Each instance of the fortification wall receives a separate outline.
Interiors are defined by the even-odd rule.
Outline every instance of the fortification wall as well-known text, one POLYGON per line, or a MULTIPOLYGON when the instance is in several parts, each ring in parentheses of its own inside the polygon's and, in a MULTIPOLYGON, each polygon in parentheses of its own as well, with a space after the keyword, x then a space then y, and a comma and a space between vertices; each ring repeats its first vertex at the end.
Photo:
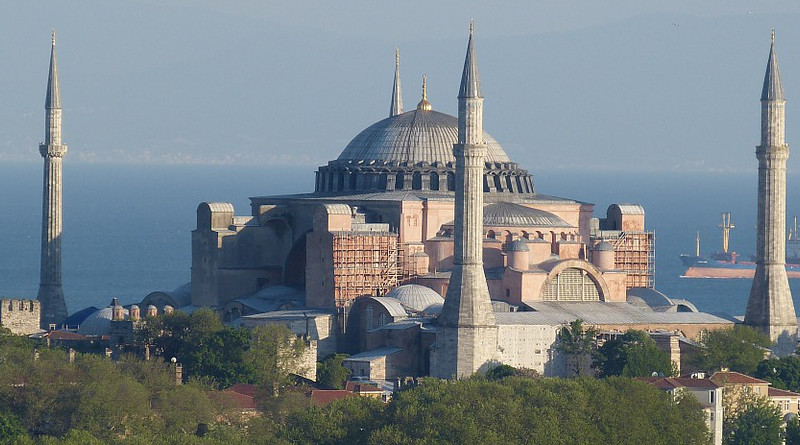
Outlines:
POLYGON ((41 307, 39 301, 35 300, 11 299, 0 299, 0 326, 7 328, 13 333, 19 335, 29 335, 40 331, 41 307))

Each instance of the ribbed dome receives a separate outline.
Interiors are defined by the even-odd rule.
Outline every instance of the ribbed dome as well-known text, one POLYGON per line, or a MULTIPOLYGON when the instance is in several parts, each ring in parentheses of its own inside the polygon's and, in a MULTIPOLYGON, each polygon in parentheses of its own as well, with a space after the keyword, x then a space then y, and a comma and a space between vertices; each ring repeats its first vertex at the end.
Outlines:
MULTIPOLYGON (((453 146, 457 141, 457 118, 440 112, 415 110, 384 119, 366 128, 349 143, 338 158, 339 161, 366 161, 391 162, 415 164, 421 162, 433 163, 438 162, 444 164, 455 161, 453 153, 453 146)), ((484 140, 487 145, 487 153, 486 162, 510 162, 509 158, 497 141, 484 131, 484 140)))
POLYGON ((428 312, 427 309, 437 306, 441 307, 444 301, 443 297, 433 290, 425 286, 413 284, 409 284, 400 286, 387 293, 386 297, 391 297, 396 299, 405 307, 414 312, 428 312))
POLYGON ((484 206, 484 226, 493 227, 572 227, 571 225, 558 216, 551 213, 508 202, 498 202, 484 206))

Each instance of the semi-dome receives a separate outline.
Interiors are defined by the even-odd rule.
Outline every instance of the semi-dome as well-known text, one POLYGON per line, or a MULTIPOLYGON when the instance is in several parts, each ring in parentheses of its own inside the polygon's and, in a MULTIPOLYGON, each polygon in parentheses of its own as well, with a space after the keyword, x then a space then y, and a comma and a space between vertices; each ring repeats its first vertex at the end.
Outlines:
POLYGON ((426 312, 427 309, 443 305, 444 299, 437 292, 425 286, 414 284, 406 284, 398 287, 387 293, 386 297, 395 298, 405 307, 414 312, 426 312))
MULTIPOLYGON (((351 140, 337 159, 339 161, 361 161, 367 163, 373 162, 377 163, 390 162, 416 164, 421 162, 446 164, 455 161, 453 146, 457 141, 458 122, 456 117, 435 111, 426 111, 415 109, 377 122, 368 127, 351 140)), ((487 146, 486 162, 511 162, 499 143, 485 131, 484 140, 487 146)))
POLYGON ((571 227, 571 225, 558 216, 548 212, 531 208, 522 205, 506 202, 497 202, 484 206, 484 226, 491 227, 571 227))

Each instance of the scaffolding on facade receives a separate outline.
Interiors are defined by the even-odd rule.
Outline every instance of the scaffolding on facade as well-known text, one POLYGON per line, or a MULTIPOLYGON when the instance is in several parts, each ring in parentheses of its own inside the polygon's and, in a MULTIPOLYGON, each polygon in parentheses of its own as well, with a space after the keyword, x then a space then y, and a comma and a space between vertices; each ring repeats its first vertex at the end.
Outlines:
POLYGON ((619 234, 612 242, 614 247, 615 267, 627 273, 626 288, 640 287, 655 288, 655 231, 641 231, 618 232, 619 234))
POLYGON ((344 308, 357 298, 364 295, 371 295, 376 296, 383 295, 396 286, 398 279, 398 250, 397 235, 389 232, 340 232, 334 234, 333 247, 334 296, 337 307, 344 308))

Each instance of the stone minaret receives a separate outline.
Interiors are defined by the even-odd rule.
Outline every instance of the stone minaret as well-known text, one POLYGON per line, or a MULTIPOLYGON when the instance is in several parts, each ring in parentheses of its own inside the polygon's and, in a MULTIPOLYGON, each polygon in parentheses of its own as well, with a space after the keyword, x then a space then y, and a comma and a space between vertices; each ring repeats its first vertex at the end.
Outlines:
POLYGON ((483 140, 482 119, 482 96, 473 36, 473 27, 471 22, 469 40, 458 98, 458 143, 453 146, 456 160, 456 176, 454 236, 454 262, 444 305, 438 321, 436 342, 431 361, 431 375, 441 378, 462 378, 490 367, 497 354, 497 330, 482 261, 483 241, 483 179, 486 146, 483 140))
POLYGON ((59 324, 68 316, 62 286, 61 244, 62 228, 62 159, 68 150, 61 140, 61 107, 57 68, 55 30, 52 36, 50 67, 45 104, 45 141, 40 146, 40 153, 44 159, 43 190, 43 208, 40 277, 40 285, 37 299, 41 301, 42 309, 42 327, 46 328, 51 324, 59 324))
POLYGON ((399 49, 396 47, 395 56, 395 70, 391 104, 389 117, 395 116, 403 113, 403 108, 401 87, 399 65, 399 49))
POLYGON ((785 142, 785 99, 775 50, 773 30, 771 47, 764 80, 761 98, 761 144, 757 146, 756 155, 759 162, 757 224, 757 267, 748 302, 744 323, 762 332, 778 343, 777 352, 793 351, 795 345, 798 325, 785 268, 786 204, 786 165, 790 150, 785 142))

